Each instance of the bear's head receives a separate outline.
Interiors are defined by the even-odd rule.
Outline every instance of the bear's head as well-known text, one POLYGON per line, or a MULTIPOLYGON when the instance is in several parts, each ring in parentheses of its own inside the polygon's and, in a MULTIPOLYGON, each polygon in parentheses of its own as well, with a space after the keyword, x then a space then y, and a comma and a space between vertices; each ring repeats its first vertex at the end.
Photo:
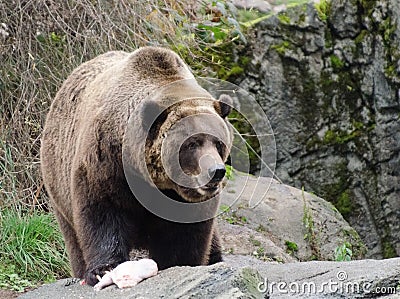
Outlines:
MULTIPOLYGON (((225 163, 229 155, 233 140, 231 127, 226 118, 231 111, 232 99, 226 95, 222 95, 218 100, 211 98, 189 98, 178 101, 166 107, 156 101, 150 101, 145 104, 143 110, 143 127, 148 129, 145 150, 145 158, 148 172, 153 184, 160 190, 173 190, 187 202, 200 202, 217 196, 222 189, 223 181, 226 172, 225 163)), ((160 102, 165 104, 165 100, 160 102)))

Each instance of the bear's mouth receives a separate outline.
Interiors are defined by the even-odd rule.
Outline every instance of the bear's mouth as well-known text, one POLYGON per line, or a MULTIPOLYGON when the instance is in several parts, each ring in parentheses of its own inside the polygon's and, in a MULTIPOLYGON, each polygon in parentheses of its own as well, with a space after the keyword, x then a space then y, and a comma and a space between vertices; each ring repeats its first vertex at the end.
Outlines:
POLYGON ((216 183, 210 183, 203 186, 199 188, 199 189, 208 193, 214 193, 219 189, 220 185, 220 183, 218 182, 216 183))
POLYGON ((214 196, 219 193, 221 184, 218 182, 216 183, 210 183, 198 188, 197 191, 200 195, 210 197, 214 196))
POLYGON ((205 201, 214 197, 219 194, 219 193, 221 189, 221 184, 219 183, 212 183, 214 184, 209 184, 196 188, 189 188, 180 186, 180 192, 179 192, 183 198, 190 202, 200 202, 205 201))

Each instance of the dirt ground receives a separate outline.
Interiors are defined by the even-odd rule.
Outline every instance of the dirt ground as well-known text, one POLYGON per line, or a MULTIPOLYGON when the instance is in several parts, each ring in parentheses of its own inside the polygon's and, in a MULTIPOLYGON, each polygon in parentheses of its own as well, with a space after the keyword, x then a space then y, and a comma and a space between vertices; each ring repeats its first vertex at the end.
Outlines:
POLYGON ((11 299, 16 298, 20 295, 23 294, 15 291, 14 291, 2 289, 0 289, 0 299, 11 299))

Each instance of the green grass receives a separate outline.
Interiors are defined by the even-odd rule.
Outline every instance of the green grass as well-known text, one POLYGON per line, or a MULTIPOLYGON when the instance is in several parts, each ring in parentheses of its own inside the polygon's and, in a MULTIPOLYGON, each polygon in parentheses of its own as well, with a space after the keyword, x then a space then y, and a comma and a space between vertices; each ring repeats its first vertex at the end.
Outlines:
POLYGON ((1 211, 0 222, 1 229, 0 238, 0 287, 22 291, 27 287, 44 282, 50 282, 62 277, 66 277, 70 272, 69 266, 61 234, 58 228, 56 221, 52 215, 47 213, 35 211, 30 214, 23 214, 14 209, 5 209, 1 211))

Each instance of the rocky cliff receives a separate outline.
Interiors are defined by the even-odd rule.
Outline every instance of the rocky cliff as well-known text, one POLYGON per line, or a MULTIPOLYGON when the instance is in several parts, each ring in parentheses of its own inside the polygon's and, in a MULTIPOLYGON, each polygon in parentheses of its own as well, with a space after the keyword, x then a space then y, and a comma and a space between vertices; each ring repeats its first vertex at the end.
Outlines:
POLYGON ((338 0, 290 8, 257 24, 253 31, 248 54, 252 58, 243 77, 239 80, 240 86, 253 94, 266 112, 274 130, 277 146, 277 176, 288 184, 314 192, 332 202, 356 230, 369 248, 368 257, 380 258, 400 255, 400 108, 399 104, 400 90, 400 2, 396 0, 380 1, 338 0))

